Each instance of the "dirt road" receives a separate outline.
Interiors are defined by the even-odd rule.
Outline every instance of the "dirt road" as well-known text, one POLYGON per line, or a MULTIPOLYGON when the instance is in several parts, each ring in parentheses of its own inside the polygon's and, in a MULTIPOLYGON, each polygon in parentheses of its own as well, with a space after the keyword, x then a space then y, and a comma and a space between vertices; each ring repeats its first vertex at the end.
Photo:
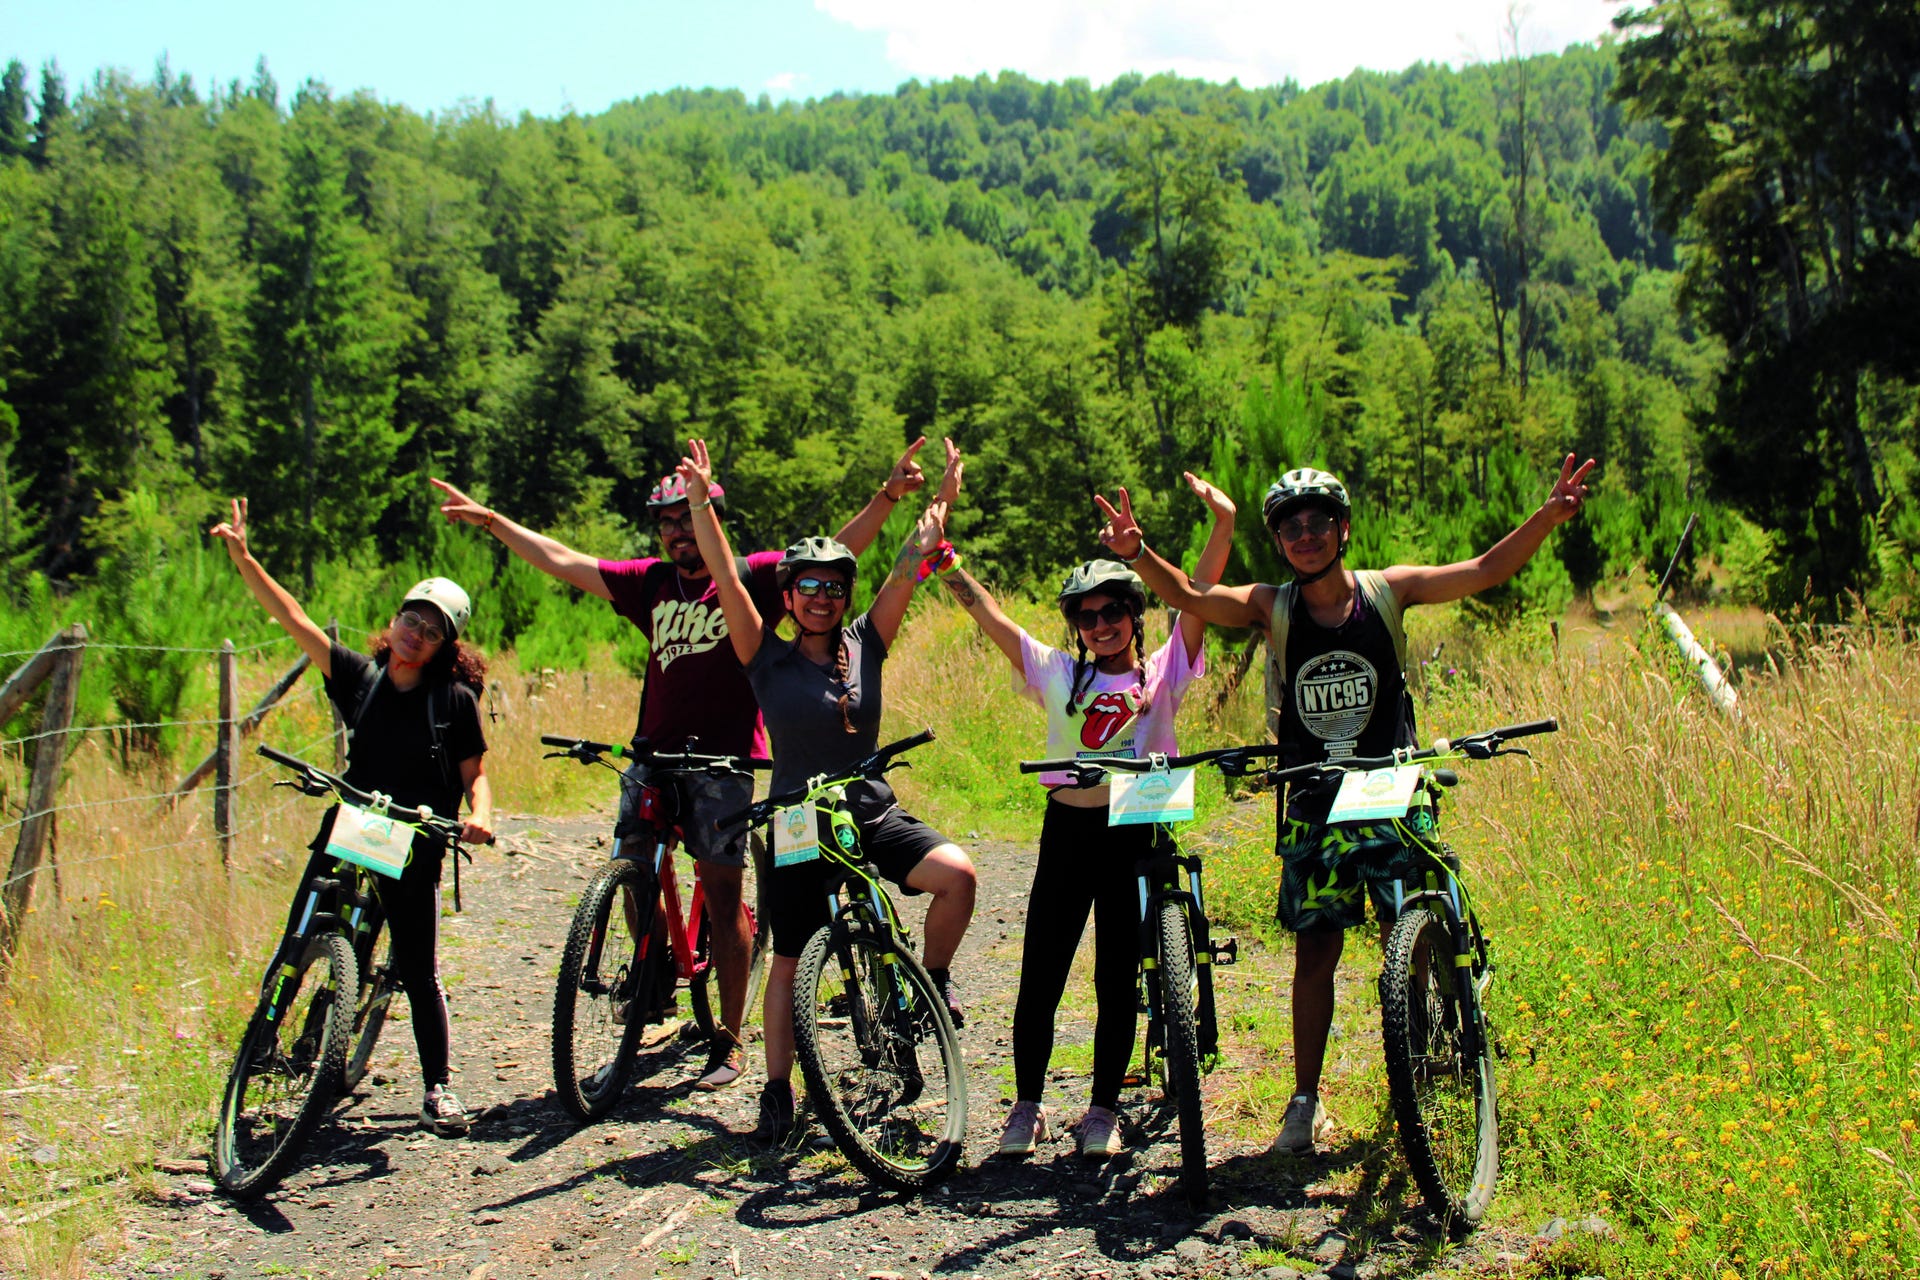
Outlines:
MULTIPOLYGON (((1127 1155, 1101 1167, 1080 1162, 1065 1139, 1023 1164, 990 1159, 1011 1093, 1010 1024, 1029 861, 1023 850, 990 845, 976 851, 983 878, 977 919, 955 968, 970 1002, 964 1044, 972 1098, 967 1167, 921 1200, 878 1194, 830 1148, 806 1141, 766 1154, 739 1135, 754 1125, 759 1061, 737 1088, 713 1095, 690 1091, 704 1053, 669 1031, 647 1051, 654 1072, 608 1121, 581 1128, 550 1098, 549 1013, 558 953, 576 891, 604 855, 604 819, 556 825, 504 824, 506 856, 486 855, 464 876, 465 914, 444 919, 444 965, 453 1005, 457 1092, 482 1117, 466 1139, 440 1140, 417 1127, 418 1071, 404 1014, 390 1026, 362 1092, 341 1104, 284 1187, 262 1202, 242 1207, 214 1195, 204 1175, 177 1163, 157 1199, 127 1215, 125 1254, 106 1275, 198 1278, 444 1276, 480 1279, 665 1276, 702 1280, 765 1280, 793 1276, 920 1280, 957 1275, 1102 1280, 1258 1276, 1265 1280, 1503 1273, 1533 1245, 1532 1237, 1485 1229, 1460 1248, 1442 1249, 1405 1183, 1389 1127, 1343 1132, 1332 1152, 1302 1160, 1268 1157, 1254 1137, 1209 1136, 1214 1192, 1208 1213, 1190 1213, 1177 1187, 1178 1148, 1171 1115, 1143 1090, 1122 1099, 1127 1155)), ((1243 949, 1241 965, 1221 971, 1223 1021, 1239 999, 1270 999, 1281 958, 1243 949)), ((1229 1065, 1209 1078, 1210 1109, 1223 1107, 1239 1073, 1282 1070, 1250 1044, 1228 1044, 1229 1065)), ((1058 1070, 1048 1098, 1060 1129, 1084 1104, 1084 1078, 1058 1070)), ((1061 1018, 1059 1058, 1090 1039, 1090 1020, 1069 1011, 1061 1018)))

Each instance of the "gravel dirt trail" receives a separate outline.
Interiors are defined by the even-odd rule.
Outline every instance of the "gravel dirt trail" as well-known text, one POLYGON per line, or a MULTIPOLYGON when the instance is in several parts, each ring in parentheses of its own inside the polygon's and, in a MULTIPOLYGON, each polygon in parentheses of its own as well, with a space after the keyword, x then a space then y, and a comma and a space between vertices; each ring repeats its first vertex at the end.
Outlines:
MULTIPOLYGON (((417 1127, 417 1064, 401 1001, 362 1090, 339 1105, 285 1185, 261 1202, 240 1206, 216 1195, 188 1151, 123 1223, 126 1251, 103 1275, 199 1278, 441 1276, 465 1278, 681 1276, 693 1280, 764 1280, 792 1276, 921 1280, 960 1275, 1069 1280, 1253 1276, 1267 1280, 1509 1273, 1537 1244, 1530 1235, 1486 1228, 1458 1247, 1445 1248, 1406 1183, 1389 1125, 1343 1128, 1331 1149, 1302 1160, 1265 1155, 1262 1140, 1210 1127, 1211 1205, 1203 1214, 1188 1210, 1177 1186, 1178 1146, 1171 1113, 1144 1089, 1122 1099, 1126 1155, 1104 1166, 1082 1163, 1064 1138, 1024 1164, 991 1159, 1010 1094, 1010 1026, 1030 851, 988 842, 973 850, 983 875, 978 915, 955 968, 970 1007, 961 1039, 968 1059, 971 1109, 966 1167, 919 1200, 876 1192, 828 1146, 804 1140, 770 1154, 749 1143, 761 1073, 756 1046, 741 1084, 714 1095, 690 1090, 705 1054, 667 1027, 646 1051, 653 1072, 606 1122, 580 1127, 551 1098, 549 1014, 560 948, 576 894, 606 854, 604 817, 557 823, 503 822, 502 853, 485 852, 463 876, 464 914, 443 919, 444 963, 454 1015, 455 1090, 481 1118, 465 1139, 438 1139, 417 1127)), ((1270 999, 1285 959, 1243 944, 1240 965, 1220 971, 1222 1023, 1242 1000, 1270 999)), ((1090 1017, 1064 1011, 1049 1102, 1058 1131, 1084 1106, 1084 1077, 1057 1064, 1091 1037, 1090 1017)), ((1209 1111, 1231 1110, 1236 1075, 1286 1069, 1224 1030, 1229 1065, 1208 1078, 1209 1111)))

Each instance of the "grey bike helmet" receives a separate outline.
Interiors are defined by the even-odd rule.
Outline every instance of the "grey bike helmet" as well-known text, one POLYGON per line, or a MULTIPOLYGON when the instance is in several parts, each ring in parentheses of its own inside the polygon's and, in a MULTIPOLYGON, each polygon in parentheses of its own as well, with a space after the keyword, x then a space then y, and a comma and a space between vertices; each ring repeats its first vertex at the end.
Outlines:
POLYGON ((845 571, 850 587, 857 577, 857 558, 851 550, 835 539, 823 536, 811 536, 797 541, 786 549, 776 566, 776 580, 780 589, 785 590, 799 568, 804 566, 838 568, 845 571))
POLYGON ((1340 518, 1351 519, 1351 508, 1348 490, 1338 478, 1329 473, 1313 468, 1299 468, 1287 472, 1267 490, 1263 503, 1263 519, 1270 530, 1276 529, 1280 520, 1295 507, 1316 501, 1333 507, 1340 518))
MULTIPOLYGON (((670 507, 690 501, 683 478, 676 473, 670 473, 662 478, 648 494, 647 507, 650 513, 656 514, 670 507)), ((719 484, 709 484, 708 496, 717 515, 724 515, 726 510, 725 491, 719 484)))
POLYGON ((405 595, 402 605, 418 602, 430 603, 446 618, 451 630, 451 638, 457 639, 465 630, 471 615, 471 602, 467 592, 452 581, 441 577, 434 577, 417 582, 405 595))
POLYGON ((1072 570, 1062 584, 1056 600, 1064 613, 1070 613, 1078 599, 1092 593, 1103 592, 1128 602, 1136 613, 1144 613, 1146 598, 1143 580, 1133 571, 1118 561, 1102 559, 1083 563, 1072 570))

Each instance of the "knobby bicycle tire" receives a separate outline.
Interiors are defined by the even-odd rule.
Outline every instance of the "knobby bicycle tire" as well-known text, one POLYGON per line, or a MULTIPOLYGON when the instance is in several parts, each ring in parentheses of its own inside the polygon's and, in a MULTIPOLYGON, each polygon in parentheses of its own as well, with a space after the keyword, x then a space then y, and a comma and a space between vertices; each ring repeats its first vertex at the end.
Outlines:
MULTIPOLYGON (((713 1040, 719 1027, 719 981, 717 965, 713 957, 711 922, 703 904, 702 918, 699 922, 699 939, 695 949, 695 969, 689 984, 689 1002, 693 1019, 703 1039, 709 1042, 713 1040)), ((742 1020, 743 1025, 752 1016, 762 987, 771 950, 771 929, 764 917, 757 917, 743 904, 751 924, 750 957, 742 1020)))
POLYGON ((1198 1207, 1207 1197, 1208 1171, 1204 1133, 1197 1011, 1198 989, 1189 922, 1181 902, 1162 899, 1157 908, 1158 971, 1160 1012, 1164 1031, 1164 1050, 1168 1093, 1176 1105, 1181 1149, 1182 1189, 1189 1202, 1198 1207))
POLYGON ((571 923, 556 984, 553 1010, 552 1055, 556 1090, 563 1107, 577 1119, 587 1123, 605 1116, 618 1104, 631 1077, 637 1045, 645 1022, 642 993, 651 990, 640 971, 637 935, 626 918, 622 892, 630 887, 638 891, 642 936, 648 931, 653 913, 650 877, 638 863, 621 858, 607 863, 585 887, 571 923))
POLYGON ((1383 1039, 1392 1104, 1403 1153, 1432 1214, 1454 1232, 1469 1230, 1482 1219, 1494 1196, 1498 1172, 1497 1119, 1492 1053, 1470 984, 1458 985, 1469 970, 1455 966, 1455 946, 1444 921, 1423 906, 1404 913, 1390 932, 1380 983, 1383 1039), (1424 947, 1428 959, 1423 977, 1414 961, 1424 947))
POLYGON ((352 1010, 345 993, 358 993, 355 960, 347 939, 336 932, 309 939, 292 975, 283 982, 273 978, 250 1019, 222 1097, 212 1153, 212 1169, 222 1189, 237 1197, 257 1196, 277 1184, 337 1096, 351 1033, 352 1010), (280 1019, 270 1027, 266 1015, 276 992, 284 1007, 280 1019))
POLYGON ((799 959, 794 990, 795 1047, 808 1087, 808 1099, 847 1160, 876 1182, 901 1191, 918 1191, 949 1175, 958 1166, 968 1117, 964 1062, 943 998, 919 960, 884 934, 837 924, 816 932, 799 959))
POLYGON ((365 1077, 387 1017, 390 1004, 399 987, 392 975, 392 946, 389 938, 384 962, 361 976, 361 998, 355 1010, 352 1027, 352 1046, 343 1068, 342 1093, 352 1093, 365 1077))

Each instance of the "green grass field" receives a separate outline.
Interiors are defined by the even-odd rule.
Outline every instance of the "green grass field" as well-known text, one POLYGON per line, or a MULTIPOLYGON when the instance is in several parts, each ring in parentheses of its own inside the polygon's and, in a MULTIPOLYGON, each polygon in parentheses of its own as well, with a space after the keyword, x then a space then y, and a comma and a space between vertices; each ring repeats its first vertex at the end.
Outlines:
MULTIPOLYGON (((1920 879, 1920 645, 1863 628, 1792 637, 1746 616, 1692 621, 1741 659, 1742 722, 1720 719, 1657 635, 1626 614, 1607 627, 1569 617, 1554 640, 1543 627, 1473 634, 1445 613, 1411 620, 1414 648, 1445 644, 1420 698, 1423 737, 1554 714, 1564 732, 1535 742, 1535 759, 1467 764, 1444 818, 1447 837, 1465 855, 1500 962, 1492 1003, 1510 1053, 1502 1078, 1503 1179, 1494 1219, 1529 1230, 1552 1216, 1607 1218, 1616 1239, 1579 1238, 1525 1264, 1517 1274, 1626 1277, 1920 1276, 1920 1208, 1913 1137, 1920 1114, 1915 897, 1920 879)), ((110 804, 62 817, 60 894, 44 884, 0 1003, 0 1272, 82 1276, 118 1205, 153 1186, 153 1161, 201 1159, 214 1099, 288 893, 286 879, 318 809, 291 806, 245 836, 225 874, 206 832, 204 795, 170 817, 110 804), (164 855, 116 854, 178 839, 164 855)), ((1013 694, 1007 664, 953 607, 937 601, 916 612, 889 662, 889 734, 932 724, 941 734, 897 780, 908 806, 958 837, 1030 841, 1039 827, 1038 789, 1011 765, 1044 749, 1041 712, 1013 694)), ((1225 930, 1263 938, 1279 950, 1237 970, 1235 992, 1262 991, 1258 1007, 1221 1009, 1274 1062, 1233 1064, 1245 1079, 1219 1123, 1271 1133, 1285 1098, 1287 953, 1273 930, 1270 809, 1226 802, 1213 782, 1189 838, 1207 847, 1213 907, 1225 930)), ((610 782, 540 760, 535 735, 550 730, 624 739, 637 692, 610 664, 531 689, 503 663, 516 706, 490 730, 499 807, 513 813, 571 813, 611 800, 610 782)), ((1215 713, 1223 672, 1196 685, 1183 712, 1183 746, 1213 745, 1258 733, 1257 673, 1215 713)), ((1345 1125, 1371 1129, 1385 1100, 1384 1076, 1354 1033, 1333 1061, 1327 1097, 1345 1125)), ((63 804, 148 794, 168 768, 124 773, 112 753, 88 745, 73 760, 63 804)), ((319 698, 303 687, 266 740, 298 746, 327 732, 319 698)), ((261 777, 242 788, 243 821, 285 802, 261 777)), ((1345 962, 1370 982, 1378 947, 1356 940, 1345 962)), ((1339 1016, 1358 1033, 1374 1015, 1365 995, 1339 1016)), ((1037 605, 1019 614, 1043 638, 1058 625, 1037 605)))

